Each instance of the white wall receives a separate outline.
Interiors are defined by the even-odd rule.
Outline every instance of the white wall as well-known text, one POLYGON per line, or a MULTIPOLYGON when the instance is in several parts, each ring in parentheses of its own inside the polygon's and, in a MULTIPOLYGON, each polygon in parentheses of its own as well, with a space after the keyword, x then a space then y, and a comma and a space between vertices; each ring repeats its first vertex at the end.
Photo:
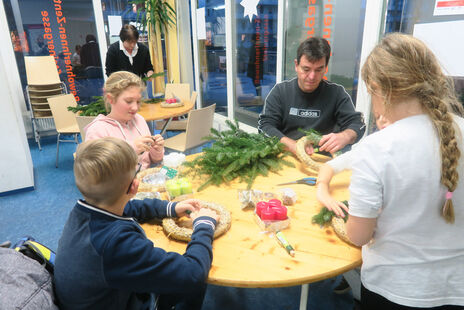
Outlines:
MULTIPOLYGON (((9 32, 7 27, 0 27, 0 42, 5 43, 0 45, 0 92, 1 96, 0 105, 1 109, 0 118, 0 193, 34 186, 33 166, 21 112, 21 106, 25 107, 24 98, 13 49, 11 43, 9 32)), ((0 25, 7 25, 7 22, 3 5, 0 5, 0 25)))

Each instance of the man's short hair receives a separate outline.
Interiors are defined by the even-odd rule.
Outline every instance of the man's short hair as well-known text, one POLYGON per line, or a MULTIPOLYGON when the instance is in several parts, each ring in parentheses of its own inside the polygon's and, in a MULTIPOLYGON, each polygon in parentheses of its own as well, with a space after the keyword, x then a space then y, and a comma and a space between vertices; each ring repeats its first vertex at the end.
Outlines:
POLYGON ((75 181, 78 188, 85 198, 96 204, 111 204, 117 201, 122 195, 126 193, 130 180, 133 176, 138 160, 137 156, 133 148, 126 141, 113 137, 107 137, 84 142, 77 147, 74 169, 75 181))
POLYGON ((323 38, 319 37, 313 37, 307 39, 300 44, 297 51, 297 63, 299 64, 302 56, 304 55, 310 62, 314 62, 319 60, 325 57, 327 67, 329 61, 331 52, 331 48, 327 40, 323 38))
POLYGON ((132 42, 137 42, 139 37, 139 33, 134 25, 126 24, 121 28, 119 36, 121 41, 123 42, 127 41, 132 42))

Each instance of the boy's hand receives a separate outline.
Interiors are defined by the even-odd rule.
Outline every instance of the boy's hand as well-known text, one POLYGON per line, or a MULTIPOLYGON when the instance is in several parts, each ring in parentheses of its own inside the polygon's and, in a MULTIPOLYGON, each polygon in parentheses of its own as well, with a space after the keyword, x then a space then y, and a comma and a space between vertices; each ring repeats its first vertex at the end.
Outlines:
POLYGON ((141 136, 137 138, 136 138, 133 143, 134 143, 135 150, 138 155, 139 155, 144 152, 150 150, 152 144, 154 143, 152 137, 150 136, 141 136))
POLYGON ((157 134, 157 135, 151 137, 153 142, 151 146, 151 148, 155 149, 157 151, 162 151, 162 150, 164 146, 164 139, 161 135, 157 134))
POLYGON ((218 224, 220 217, 214 210, 207 208, 202 208, 198 211, 192 212, 190 215, 190 216, 193 221, 197 218, 203 216, 204 216, 210 217, 216 220, 216 224, 217 222, 218 224))
POLYGON ((178 217, 185 216, 188 214, 186 213, 191 213, 191 214, 199 210, 200 210, 201 206, 198 200, 192 199, 188 199, 177 203, 175 207, 175 211, 178 216, 178 217), (188 212, 185 211, 190 211, 188 212))

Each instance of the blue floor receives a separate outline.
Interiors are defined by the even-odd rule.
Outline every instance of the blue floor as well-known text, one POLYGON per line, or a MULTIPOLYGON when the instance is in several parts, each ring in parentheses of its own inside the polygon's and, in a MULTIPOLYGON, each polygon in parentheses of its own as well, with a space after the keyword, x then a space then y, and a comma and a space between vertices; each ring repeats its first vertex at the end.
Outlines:
MULTIPOLYGON (((73 163, 72 155, 76 148, 76 143, 64 143, 60 144, 59 168, 55 168, 56 136, 52 136, 41 139, 42 151, 38 150, 37 144, 33 140, 29 142, 34 167, 35 189, 31 191, 14 193, 0 197, 0 242, 8 240, 14 242, 25 235, 30 235, 55 251, 63 227, 69 213, 80 195, 78 190, 75 186, 72 167, 73 163)), ((294 310, 299 309, 300 287, 275 288, 271 289, 246 289, 223 287, 209 285, 202 310, 213 310, 217 309, 226 310, 238 309, 243 310, 294 310)), ((350 292, 339 295, 333 293, 333 288, 340 282, 340 277, 311 284, 309 292, 308 309, 336 310, 353 309, 354 303, 350 292)))

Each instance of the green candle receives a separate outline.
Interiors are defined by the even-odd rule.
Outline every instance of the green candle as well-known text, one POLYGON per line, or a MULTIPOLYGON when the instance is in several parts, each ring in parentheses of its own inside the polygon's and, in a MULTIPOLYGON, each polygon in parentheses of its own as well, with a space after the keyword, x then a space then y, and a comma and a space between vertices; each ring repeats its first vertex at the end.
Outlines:
POLYGON ((183 194, 188 194, 192 193, 192 186, 190 182, 186 181, 187 182, 180 182, 180 187, 182 195, 183 194))

